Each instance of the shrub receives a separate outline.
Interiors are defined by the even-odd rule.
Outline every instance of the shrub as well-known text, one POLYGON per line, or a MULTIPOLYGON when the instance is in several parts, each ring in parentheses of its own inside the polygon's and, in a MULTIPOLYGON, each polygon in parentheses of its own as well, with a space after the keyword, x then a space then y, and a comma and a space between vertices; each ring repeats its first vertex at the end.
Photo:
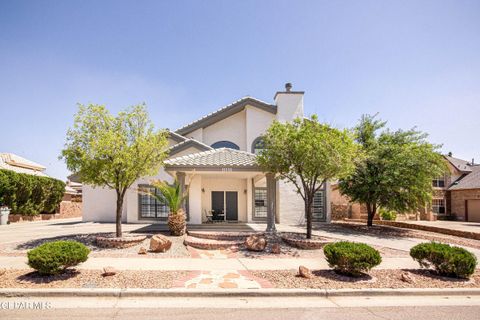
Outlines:
POLYGON ((48 213, 54 212, 56 208, 61 201, 65 190, 65 183, 59 180, 48 177, 43 177, 20 173, 2 169, 0 172, 0 204, 8 206, 13 214, 17 213, 29 215, 36 215, 43 212, 48 213))
POLYGON ((422 266, 420 267, 428 268, 433 267, 439 274, 452 277, 469 278, 475 271, 477 260, 475 256, 470 252, 462 248, 445 244, 432 242, 430 243, 424 243, 414 246, 410 251, 410 256, 422 266))
POLYGON ((31 250, 27 253, 28 259, 28 265, 43 275, 49 275, 61 273, 68 268, 76 265, 87 260, 90 249, 81 243, 74 241, 55 241, 46 243, 45 243, 31 250))
POLYGON ((360 276, 363 272, 367 272, 372 268, 380 264, 382 260, 379 252, 366 244, 343 241, 329 244, 324 247, 324 253, 330 267, 333 267, 335 271, 344 274, 354 276, 360 276))
POLYGON ((381 208, 379 213, 380 217, 384 220, 395 221, 396 219, 396 212, 394 211, 382 208, 381 208))

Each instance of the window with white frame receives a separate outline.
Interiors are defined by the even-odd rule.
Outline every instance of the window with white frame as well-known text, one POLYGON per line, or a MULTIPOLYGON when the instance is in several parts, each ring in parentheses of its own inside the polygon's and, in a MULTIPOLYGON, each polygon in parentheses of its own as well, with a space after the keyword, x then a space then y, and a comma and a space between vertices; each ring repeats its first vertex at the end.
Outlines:
POLYGON ((442 199, 432 199, 432 210, 434 213, 441 214, 445 214, 446 212, 445 203, 445 199, 441 198, 442 199))
POLYGON ((252 146, 252 153, 256 154, 257 155, 263 150, 265 149, 265 144, 263 138, 264 137, 258 137, 253 141, 252 146))
POLYGON ((433 187, 438 188, 444 188, 445 186, 445 180, 442 176, 441 178, 434 179, 432 182, 433 187))
POLYGON ((267 188, 255 187, 254 190, 254 218, 266 218, 267 216, 267 188))
POLYGON ((139 185, 139 189, 143 190, 143 192, 139 193, 139 217, 146 219, 153 219, 166 220, 170 211, 168 206, 162 201, 148 194, 147 192, 156 193, 157 195, 159 191, 155 187, 148 185, 139 185))

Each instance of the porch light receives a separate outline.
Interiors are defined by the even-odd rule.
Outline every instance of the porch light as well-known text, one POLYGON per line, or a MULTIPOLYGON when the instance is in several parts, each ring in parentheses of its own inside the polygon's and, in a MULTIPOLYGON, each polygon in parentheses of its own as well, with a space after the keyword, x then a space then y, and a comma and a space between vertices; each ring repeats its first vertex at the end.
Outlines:
POLYGON ((201 189, 202 193, 205 193, 205 189, 203 188, 201 189))

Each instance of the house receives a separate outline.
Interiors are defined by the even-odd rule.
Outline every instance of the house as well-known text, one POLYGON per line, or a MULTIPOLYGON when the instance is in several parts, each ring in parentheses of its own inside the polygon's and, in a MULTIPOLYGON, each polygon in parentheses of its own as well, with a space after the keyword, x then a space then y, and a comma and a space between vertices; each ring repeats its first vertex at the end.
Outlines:
POLYGON ((0 153, 0 169, 10 170, 19 173, 24 173, 33 175, 38 176, 48 177, 49 176, 45 173, 46 167, 30 160, 24 158, 12 153, 0 153))
MULTIPOLYGON (((480 222, 480 165, 460 159, 452 157, 451 155, 445 155, 444 158, 448 168, 448 173, 444 176, 432 181, 434 191, 431 204, 423 208, 419 208, 418 212, 409 213, 404 218, 411 219, 432 220, 436 219, 469 221, 474 222, 480 222)), ((346 218, 357 219, 366 219, 367 215, 365 206, 355 203, 351 203, 347 197, 341 194, 337 184, 333 183, 331 187, 330 199, 331 203, 332 219, 339 220, 346 218)))
POLYGON ((447 175, 433 181, 434 192, 434 196, 432 200, 431 211, 436 214, 439 219, 452 219, 465 221, 480 222, 480 165, 474 164, 473 160, 470 162, 447 155, 445 157, 449 171, 447 175))
MULTIPOLYGON (((276 92, 273 104, 247 96, 217 110, 174 131, 169 132, 169 156, 164 166, 156 176, 139 178, 127 192, 121 220, 128 223, 166 223, 169 208, 148 195, 137 192, 140 188, 155 191, 150 184, 153 179, 172 181, 177 178, 180 184, 190 191, 186 206, 189 225, 210 222, 212 213, 220 213, 216 218, 226 222, 265 222, 268 215, 275 216, 277 223, 301 224, 305 221, 303 200, 291 184, 275 179, 274 175, 264 173, 256 163, 256 155, 263 147, 262 136, 274 120, 285 122, 304 116, 304 91, 291 91, 291 84, 287 84, 284 91, 276 92)), ((116 193, 110 189, 83 185, 83 221, 115 221, 116 193)), ((314 203, 314 217, 316 221, 326 221, 330 220, 328 197, 328 186, 326 185, 316 195, 314 203)))

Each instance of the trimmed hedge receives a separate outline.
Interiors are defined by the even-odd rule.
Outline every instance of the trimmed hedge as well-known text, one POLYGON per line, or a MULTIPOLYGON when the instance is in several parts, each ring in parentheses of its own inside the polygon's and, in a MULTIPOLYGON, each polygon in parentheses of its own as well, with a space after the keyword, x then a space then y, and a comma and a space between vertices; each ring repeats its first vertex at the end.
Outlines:
POLYGON ((65 191, 65 183, 54 178, 37 176, 15 172, 10 170, 0 169, 0 205, 5 205, 10 208, 12 214, 36 215, 40 213, 53 213, 61 201, 65 191))
POLYGON ((324 247, 324 253, 329 266, 339 273, 345 274, 351 276, 360 276, 362 273, 367 272, 372 268, 380 264, 382 260, 379 252, 375 249, 364 243, 357 243, 345 241, 338 242, 329 244, 324 247))
POLYGON ((445 276, 463 278, 469 278, 475 271, 477 263, 477 260, 474 254, 462 248, 434 242, 429 243, 422 243, 415 246, 410 250, 410 256, 422 266, 420 267, 428 268, 432 267, 440 274, 445 276))
POLYGON ((69 267, 75 266, 82 262, 85 262, 88 258, 90 251, 86 246, 79 242, 70 240, 68 241, 57 241, 45 243, 31 250, 27 253, 28 259, 28 265, 43 275, 51 275, 61 273, 63 272, 69 267))

